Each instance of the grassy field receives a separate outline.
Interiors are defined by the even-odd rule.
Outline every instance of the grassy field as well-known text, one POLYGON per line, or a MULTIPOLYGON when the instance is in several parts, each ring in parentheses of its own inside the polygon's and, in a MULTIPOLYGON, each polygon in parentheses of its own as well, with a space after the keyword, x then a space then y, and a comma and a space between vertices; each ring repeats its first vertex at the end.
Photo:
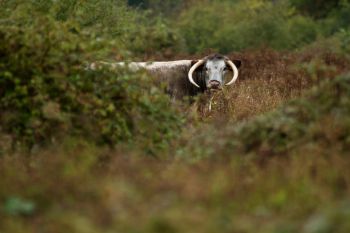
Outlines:
POLYGON ((0 20, 0 233, 70 232, 77 233, 122 232, 131 233, 222 232, 253 233, 350 233, 350 63, 348 41, 349 29, 341 29, 333 34, 319 31, 322 26, 343 25, 340 16, 347 5, 345 0, 342 9, 319 20, 324 11, 306 17, 307 13, 284 14, 281 22, 291 30, 300 30, 298 40, 293 40, 275 24, 269 15, 297 8, 268 4, 260 11, 255 9, 264 1, 239 1, 237 8, 245 10, 253 17, 240 22, 248 25, 249 37, 263 28, 268 31, 250 47, 238 34, 228 27, 214 37, 217 41, 223 40, 221 33, 231 36, 223 47, 214 40, 206 41, 205 33, 211 33, 211 20, 202 23, 203 37, 199 38, 189 32, 183 38, 179 36, 200 21, 203 11, 223 22, 235 13, 232 2, 200 1, 214 6, 201 9, 196 2, 188 3, 188 9, 166 1, 160 6, 157 1, 148 1, 143 7, 158 5, 153 12, 130 9, 124 1, 79 1, 28 3, 17 1, 0 1, 3 11, 0 20), (212 111, 208 112, 206 95, 199 96, 193 103, 170 104, 170 99, 144 72, 134 73, 125 70, 89 72, 83 69, 87 62, 98 59, 120 60, 141 58, 152 60, 200 58, 211 52, 227 50, 228 57, 243 60, 237 83, 214 96, 212 111), (168 5, 180 10, 181 20, 177 21, 158 14, 168 5), (221 18, 211 10, 220 6, 227 7, 221 18), (278 34, 268 45, 262 40, 268 40, 277 30, 278 34), (105 14, 94 10, 111 5, 105 14), (195 46, 186 48, 186 43, 200 39, 195 46), (312 35, 304 31, 304 25, 312 29, 312 35), (237 51, 229 43, 237 39, 237 51), (145 17, 151 17, 153 21, 143 24, 145 17), (134 34, 139 28, 141 35, 134 34))

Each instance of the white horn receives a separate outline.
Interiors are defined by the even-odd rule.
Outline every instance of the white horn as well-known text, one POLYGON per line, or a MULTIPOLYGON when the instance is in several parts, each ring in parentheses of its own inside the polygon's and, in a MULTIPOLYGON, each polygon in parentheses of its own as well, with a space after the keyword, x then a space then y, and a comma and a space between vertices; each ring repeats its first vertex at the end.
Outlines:
POLYGON ((193 80, 193 73, 198 67, 204 63, 204 60, 199 60, 198 62, 193 65, 189 71, 188 76, 189 81, 194 85, 199 88, 201 87, 193 80))
POLYGON ((230 60, 227 61, 227 62, 231 67, 233 71, 233 77, 231 81, 227 83, 226 84, 226 85, 230 85, 232 84, 237 80, 238 76, 238 70, 235 64, 230 60))

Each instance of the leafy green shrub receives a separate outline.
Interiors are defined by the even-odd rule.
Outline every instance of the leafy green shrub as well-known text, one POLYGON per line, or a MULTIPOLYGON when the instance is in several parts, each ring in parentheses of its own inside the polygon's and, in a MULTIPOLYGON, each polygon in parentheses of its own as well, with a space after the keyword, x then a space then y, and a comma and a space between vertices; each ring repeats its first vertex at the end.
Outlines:
POLYGON ((107 0, 103 1, 95 0, 67 0, 59 1, 49 0, 45 1, 25 0, 6 0, 1 3, 0 16, 5 22, 15 18, 19 20, 24 20, 30 25, 35 18, 33 15, 38 14, 50 15, 55 19, 62 22, 69 21, 73 21, 83 30, 87 33, 94 35, 98 38, 107 38, 118 42, 119 49, 123 49, 143 57, 148 53, 155 51, 163 52, 166 51, 176 52, 182 48, 182 41, 177 32, 169 27, 167 21, 161 18, 150 17, 149 13, 137 10, 129 7, 124 0, 107 0))
POLYGON ((332 12, 331 17, 335 18, 335 23, 334 27, 339 28, 345 28, 349 29, 350 27, 349 23, 350 19, 350 1, 348 0, 344 0, 340 2, 338 9, 332 12))
POLYGON ((9 136, 13 148, 40 146, 64 139, 69 136, 74 137, 81 137, 94 143, 114 145, 120 142, 138 142, 150 150, 162 147, 178 132, 182 119, 170 105, 167 96, 153 85, 148 76, 142 73, 133 73, 123 70, 113 72, 106 69, 95 71, 83 70, 84 65, 90 57, 94 57, 95 50, 104 46, 109 48, 111 43, 104 40, 96 40, 80 31, 75 25, 68 22, 61 23, 49 17, 37 16, 30 25, 20 21, 15 21, 9 25, 5 24, 0 25, 0 130, 0 134, 9 136))
POLYGON ((349 56, 350 52, 350 28, 346 30, 344 29, 340 30, 340 32, 335 36, 339 39, 340 43, 340 48, 342 49, 343 53, 349 56))
POLYGON ((227 1, 222 2, 216 1, 201 1, 183 12, 178 26, 187 43, 190 52, 195 52, 202 51, 208 48, 212 48, 223 53, 250 48, 257 48, 267 46, 277 49, 290 49, 297 48, 316 39, 318 32, 318 26, 312 19, 298 15, 292 15, 293 11, 286 2, 275 3, 257 0, 252 0, 248 1, 239 1, 235 2, 227 1))
POLYGON ((288 43, 288 47, 291 48, 299 48, 311 43, 315 41, 316 40, 319 33, 319 27, 315 21, 310 18, 298 15, 295 16, 290 18, 287 22, 287 32, 289 36, 288 43))

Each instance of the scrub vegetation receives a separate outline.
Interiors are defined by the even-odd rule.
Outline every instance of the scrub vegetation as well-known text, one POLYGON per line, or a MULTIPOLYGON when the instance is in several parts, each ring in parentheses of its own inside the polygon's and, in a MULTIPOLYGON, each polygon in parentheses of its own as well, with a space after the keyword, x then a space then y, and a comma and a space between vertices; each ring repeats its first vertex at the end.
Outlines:
POLYGON ((152 233, 199 232, 345 233, 350 232, 350 69, 350 4, 348 0, 326 1, 290 0, 227 0, 221 1, 211 0, 132 0, 64 0, 60 1, 0 0, 0 233, 67 232, 85 233, 114 232, 148 232, 152 233), (236 84, 213 96, 212 111, 208 112, 207 95, 198 96, 190 103, 173 103, 164 92, 164 88, 144 72, 132 72, 123 69, 111 70, 106 67, 93 71, 86 69, 91 62, 98 60, 111 61, 197 59, 214 52, 219 52, 242 61, 239 79, 236 84))

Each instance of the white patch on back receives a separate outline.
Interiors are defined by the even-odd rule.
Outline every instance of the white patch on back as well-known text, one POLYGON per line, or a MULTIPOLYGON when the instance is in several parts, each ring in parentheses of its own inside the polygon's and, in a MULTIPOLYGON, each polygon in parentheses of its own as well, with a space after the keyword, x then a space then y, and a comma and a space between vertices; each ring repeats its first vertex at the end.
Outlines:
MULTIPOLYGON (((131 71, 136 71, 140 69, 152 70, 165 69, 170 69, 175 68, 179 66, 190 66, 191 64, 191 60, 179 60, 175 61, 171 61, 153 62, 129 62, 131 63, 123 62, 113 62, 115 63, 109 62, 97 62, 97 64, 109 65, 113 68, 122 67, 128 67, 131 71)), ((91 70, 96 68, 96 63, 92 63, 90 66, 91 70)))

